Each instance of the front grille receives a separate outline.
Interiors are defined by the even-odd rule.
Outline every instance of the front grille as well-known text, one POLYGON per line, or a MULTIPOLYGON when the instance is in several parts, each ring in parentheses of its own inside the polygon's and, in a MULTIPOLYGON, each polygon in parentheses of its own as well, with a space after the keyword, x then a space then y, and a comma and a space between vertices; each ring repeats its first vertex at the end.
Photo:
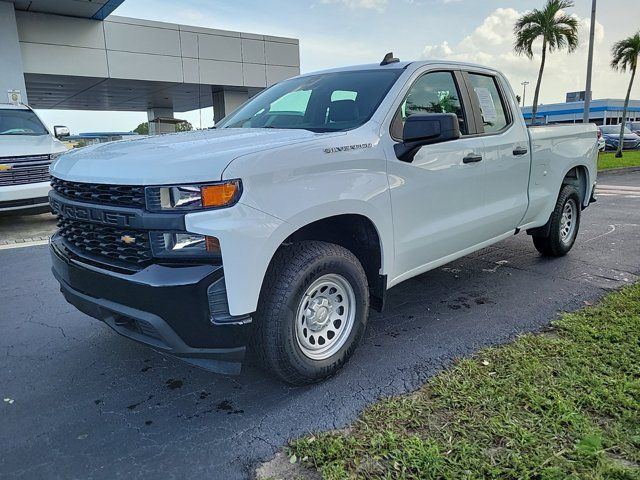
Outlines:
POLYGON ((4 165, 0 170, 0 186, 7 186, 46 182, 50 181, 49 166, 51 161, 49 155, 31 155, 33 156, 0 157, 0 165, 4 165))
POLYGON ((152 255, 148 232, 106 226, 58 217, 59 234, 63 239, 67 247, 76 253, 93 255, 131 264, 143 265, 152 259, 152 255), (134 239, 126 244, 124 238, 134 239))
POLYGON ((637 147, 638 145, 636 141, 634 140, 629 140, 627 141, 623 141, 623 148, 628 149, 633 149, 637 147))
POLYGON ((115 185, 73 182, 62 180, 54 177, 51 182, 52 188, 62 196, 72 200, 85 201, 105 205, 126 206, 136 208, 145 208, 145 190, 144 186, 115 185))

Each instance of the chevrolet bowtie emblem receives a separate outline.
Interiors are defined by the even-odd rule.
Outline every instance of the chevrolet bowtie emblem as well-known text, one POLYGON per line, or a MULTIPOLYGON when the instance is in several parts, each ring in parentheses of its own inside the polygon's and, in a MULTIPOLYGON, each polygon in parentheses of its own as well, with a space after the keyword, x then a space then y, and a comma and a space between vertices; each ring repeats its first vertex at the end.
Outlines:
POLYGON ((136 242, 136 238, 128 235, 124 235, 120 237, 120 239, 121 241, 126 244, 132 244, 136 242))
POLYGON ((5 171, 11 170, 12 166, 13 165, 4 164, 0 164, 0 172, 5 171))

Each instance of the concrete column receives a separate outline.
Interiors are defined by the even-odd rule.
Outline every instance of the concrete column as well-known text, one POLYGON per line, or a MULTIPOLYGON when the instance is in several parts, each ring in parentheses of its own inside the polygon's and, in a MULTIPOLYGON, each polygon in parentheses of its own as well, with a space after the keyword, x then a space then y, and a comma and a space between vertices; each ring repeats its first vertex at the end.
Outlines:
POLYGON ((149 126, 149 135, 156 135, 166 133, 176 133, 175 123, 158 121, 158 119, 174 119, 174 113, 172 108, 151 108, 147 110, 149 126))
POLYGON ((22 59, 16 21, 15 11, 13 2, 0 1, 0 103, 9 103, 8 90, 19 90, 22 98, 22 103, 28 104, 22 59))
POLYGON ((240 106, 250 98, 248 92, 238 91, 218 91, 213 93, 214 122, 217 123, 240 106))

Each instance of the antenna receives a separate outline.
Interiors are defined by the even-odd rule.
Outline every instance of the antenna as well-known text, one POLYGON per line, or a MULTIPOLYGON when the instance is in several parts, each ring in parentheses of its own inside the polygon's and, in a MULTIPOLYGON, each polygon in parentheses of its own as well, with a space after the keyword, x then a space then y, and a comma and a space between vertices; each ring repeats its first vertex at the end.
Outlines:
POLYGON ((383 60, 380 64, 380 66, 384 66, 392 63, 396 63, 400 61, 399 59, 393 56, 393 52, 388 52, 385 56, 383 60))

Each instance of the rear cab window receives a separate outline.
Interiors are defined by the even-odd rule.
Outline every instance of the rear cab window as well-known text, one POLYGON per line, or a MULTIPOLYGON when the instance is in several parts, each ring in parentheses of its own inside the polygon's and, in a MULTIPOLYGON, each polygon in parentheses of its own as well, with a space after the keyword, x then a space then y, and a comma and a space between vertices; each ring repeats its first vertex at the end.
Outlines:
POLYGON ((503 97, 498 86, 497 80, 494 76, 468 72, 468 78, 470 83, 470 87, 479 105, 481 113, 483 129, 483 133, 488 134, 500 132, 509 126, 511 122, 510 116, 503 97))

